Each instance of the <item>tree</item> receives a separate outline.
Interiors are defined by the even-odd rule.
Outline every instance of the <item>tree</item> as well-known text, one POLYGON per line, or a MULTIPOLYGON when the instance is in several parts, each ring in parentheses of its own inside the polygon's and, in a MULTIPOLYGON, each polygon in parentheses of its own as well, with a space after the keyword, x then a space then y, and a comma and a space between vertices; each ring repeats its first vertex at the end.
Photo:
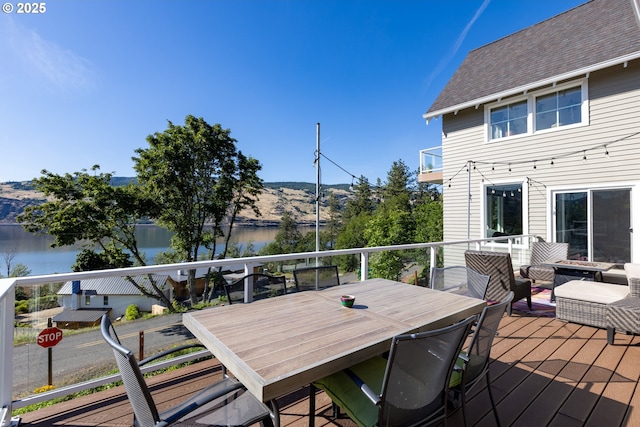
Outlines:
POLYGON ((411 196, 412 190, 411 186, 412 176, 409 167, 401 160, 393 162, 392 166, 387 175, 387 180, 382 189, 382 193, 385 204, 395 206, 396 209, 407 211, 411 211, 411 196))
POLYGON ((274 239, 274 241, 264 246, 260 253, 264 255, 283 254, 296 252, 299 248, 303 238, 302 234, 298 229, 294 219, 290 212, 285 211, 278 226, 278 231, 274 239))
MULTIPOLYGON (((178 126, 169 121, 167 129, 161 133, 156 133, 147 137, 149 148, 136 150, 137 157, 133 157, 134 165, 140 184, 147 195, 154 198, 162 207, 157 217, 157 222, 173 232, 172 246, 186 262, 197 261, 203 248, 208 250, 211 259, 215 256, 216 238, 229 237, 223 229, 223 223, 236 215, 243 207, 251 207, 257 212, 255 202, 262 189, 262 180, 256 175, 262 166, 254 159, 245 157, 236 148, 236 140, 230 136, 230 130, 222 128, 220 124, 210 125, 203 119, 188 115, 183 126, 178 126)), ((195 270, 190 268, 187 279, 192 303, 196 303, 195 270)), ((227 233, 233 232, 230 226, 227 233)))
MULTIPOLYGON (((368 246, 384 246, 405 244, 413 242, 415 227, 410 213, 405 211, 394 209, 378 209, 375 216, 368 223, 364 231, 365 237, 368 242, 368 246)), ((393 280, 398 280, 404 267, 403 254, 395 250, 386 252, 379 252, 372 254, 371 259, 370 266, 373 273, 376 277, 381 277, 393 280)))
MULTIPOLYGON (((85 170, 71 174, 60 175, 44 170, 41 177, 34 180, 34 187, 48 198, 42 205, 28 206, 18 219, 26 230, 33 233, 45 233, 54 237, 52 247, 82 244, 85 248, 79 255, 74 266, 74 271, 92 270, 98 268, 112 268, 127 267, 134 264, 145 265, 144 255, 138 248, 135 233, 135 225, 144 219, 156 216, 159 206, 153 197, 147 197, 134 183, 118 186, 111 185, 112 174, 99 172, 100 166, 94 165, 90 174, 85 170), (102 250, 99 254, 95 251, 96 247, 102 250)), ((151 289, 136 282, 134 277, 126 277, 143 295, 159 300, 166 307, 172 306, 162 289, 158 288, 155 281, 151 278, 151 289)))

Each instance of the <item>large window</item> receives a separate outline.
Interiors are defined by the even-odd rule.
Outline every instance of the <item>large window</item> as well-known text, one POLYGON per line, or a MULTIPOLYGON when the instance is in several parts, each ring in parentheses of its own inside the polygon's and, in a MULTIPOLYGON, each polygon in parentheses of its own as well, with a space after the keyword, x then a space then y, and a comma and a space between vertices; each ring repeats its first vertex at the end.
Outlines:
POLYGON ((523 234, 523 222, 522 183, 512 184, 494 185, 486 186, 485 203, 485 211, 486 237, 517 235, 523 234))
POLYGON ((491 109, 491 129, 492 139, 515 135, 525 133, 527 132, 527 117, 528 113, 527 108, 527 102, 526 100, 491 109))
POLYGON ((569 258, 576 259, 602 262, 623 263, 631 261, 631 190, 627 188, 604 189, 591 189, 562 192, 558 192, 554 195, 555 229, 556 241, 569 243, 569 258))
POLYGON ((535 132, 553 130, 567 126, 587 123, 587 88, 586 79, 580 82, 563 85, 555 88, 531 93, 512 100, 487 106, 486 115, 489 141, 519 135, 534 134, 535 132))
POLYGON ((536 98, 536 114, 535 121, 537 130, 547 129, 581 122, 581 111, 582 99, 581 88, 579 87, 556 92, 542 96, 536 98))

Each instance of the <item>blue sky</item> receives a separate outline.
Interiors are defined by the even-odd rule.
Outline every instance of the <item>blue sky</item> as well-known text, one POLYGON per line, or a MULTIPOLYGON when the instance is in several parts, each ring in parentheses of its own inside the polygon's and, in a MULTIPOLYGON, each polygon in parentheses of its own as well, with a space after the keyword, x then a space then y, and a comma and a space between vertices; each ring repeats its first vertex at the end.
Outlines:
POLYGON ((321 159, 323 184, 350 183, 350 174, 384 181, 393 161, 402 160, 412 169, 418 169, 419 149, 440 145, 441 120, 426 125, 422 117, 469 51, 582 4, 585 0, 206 0, 91 0, 46 1, 46 12, 39 15, 4 13, 0 16, 0 141, 2 156, 0 182, 28 180, 39 176, 42 168, 59 174, 91 168, 95 163, 118 176, 133 176, 133 150, 147 147, 146 136, 167 129, 167 120, 182 125, 188 113, 230 129, 241 152, 258 159, 264 167, 260 174, 264 181, 315 181, 316 123, 320 123, 321 153, 342 167, 321 159))

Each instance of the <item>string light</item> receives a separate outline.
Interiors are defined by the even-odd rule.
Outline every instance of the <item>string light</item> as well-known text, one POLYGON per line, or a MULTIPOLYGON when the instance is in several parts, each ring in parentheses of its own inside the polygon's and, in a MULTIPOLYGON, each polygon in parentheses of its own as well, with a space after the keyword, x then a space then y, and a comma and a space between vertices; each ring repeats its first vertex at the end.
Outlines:
POLYGON ((533 168, 534 170, 537 169, 536 162, 536 160, 534 160, 533 163, 533 168))
POLYGON ((511 167, 511 163, 509 163, 509 166, 508 171, 510 175, 512 171, 511 167))
POLYGON ((554 166, 554 158, 552 158, 550 164, 552 166, 554 166))
POLYGON ((605 156, 608 157, 609 157, 609 153, 607 147, 607 145, 604 145, 605 152, 605 156))
POLYGON ((586 150, 584 151, 583 152, 583 161, 586 162, 587 158, 586 154, 586 150))

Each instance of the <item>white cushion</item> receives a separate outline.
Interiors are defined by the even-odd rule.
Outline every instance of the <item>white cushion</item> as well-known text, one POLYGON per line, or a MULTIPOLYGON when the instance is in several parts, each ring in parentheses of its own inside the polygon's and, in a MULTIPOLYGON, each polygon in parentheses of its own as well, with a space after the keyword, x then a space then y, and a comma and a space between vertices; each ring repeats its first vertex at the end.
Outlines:
POLYGON ((640 264, 632 263, 625 263, 624 267, 627 278, 632 277, 636 277, 640 278, 640 264))
POLYGON ((555 296, 557 297, 597 303, 608 304, 622 299, 629 295, 629 287, 625 285, 610 284, 602 282, 585 281, 574 280, 561 285, 555 288, 555 296))

